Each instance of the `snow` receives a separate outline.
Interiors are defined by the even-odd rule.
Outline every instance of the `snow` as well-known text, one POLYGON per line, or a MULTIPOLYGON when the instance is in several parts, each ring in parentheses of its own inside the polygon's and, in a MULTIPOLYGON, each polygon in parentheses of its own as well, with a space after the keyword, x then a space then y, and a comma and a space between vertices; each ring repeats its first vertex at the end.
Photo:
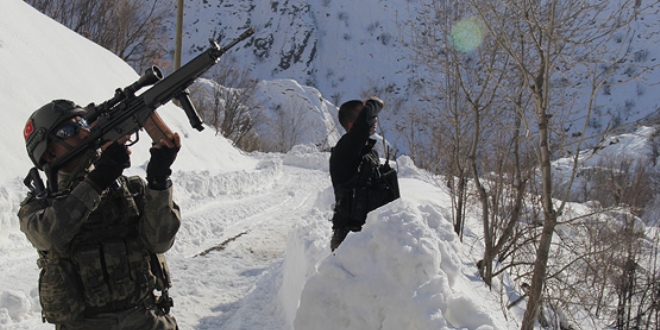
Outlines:
MULTIPOLYGON (((182 208, 183 223, 173 248, 166 253, 172 276, 173 313, 182 329, 270 329, 274 330, 335 329, 518 329, 524 303, 508 310, 501 307, 500 299, 517 299, 516 285, 504 275, 495 279, 491 290, 479 279, 474 261, 480 258, 481 244, 468 225, 463 243, 452 231, 450 195, 439 178, 415 167, 411 159, 403 155, 397 161, 402 198, 370 213, 363 231, 350 234, 335 253, 330 252, 332 192, 328 169, 328 153, 320 151, 315 139, 332 131, 336 108, 317 91, 293 80, 282 79, 260 82, 259 89, 263 102, 285 103, 307 121, 300 143, 287 153, 245 153, 232 147, 230 142, 209 129, 199 132, 190 127, 183 112, 169 103, 158 110, 165 122, 182 136, 183 147, 173 167, 174 199, 182 208), (280 95, 282 89, 295 90, 296 97, 280 95)), ((6 130, 2 130, 0 188, 0 329, 50 329, 54 326, 41 322, 37 283, 37 253, 19 229, 17 210, 27 190, 21 183, 31 165, 20 132, 31 112, 55 98, 69 98, 82 105, 109 99, 116 88, 127 86, 139 77, 133 70, 114 55, 45 17, 20 0, 3 0, 0 4, 0 103, 6 130)), ((150 143, 142 141, 133 146, 132 167, 124 173, 144 176, 150 143)), ((240 57, 241 49, 229 51, 240 57)))
MULTIPOLYGON (((430 18, 436 16, 433 11, 459 2, 446 1, 376 0, 349 1, 345 0, 298 0, 276 1, 246 0, 225 1, 187 0, 184 6, 183 33, 183 61, 188 60, 204 49, 209 37, 227 40, 240 34, 249 26, 256 30, 253 40, 239 46, 242 50, 225 55, 227 61, 263 80, 292 79, 317 89, 327 98, 338 104, 365 94, 378 93, 389 107, 379 118, 396 149, 403 154, 411 154, 408 135, 392 127, 410 128, 412 117, 433 118, 438 107, 423 100, 444 98, 431 92, 432 86, 442 75, 437 68, 420 63, 413 46, 430 18)), ((657 65, 660 46, 660 26, 657 21, 659 7, 656 1, 636 1, 638 12, 634 21, 615 32, 611 42, 599 41, 601 51, 583 53, 567 46, 565 58, 553 60, 558 67, 552 69, 551 83, 570 86, 565 89, 552 89, 553 100, 562 99, 562 104, 551 108, 555 119, 571 109, 571 114, 561 118, 566 135, 581 134, 586 137, 604 132, 614 124, 646 121, 660 109, 660 94, 655 92, 660 75, 657 65), (614 68, 607 87, 590 97, 591 71, 596 70, 602 78, 606 67, 614 68), (573 64, 576 57, 594 58, 600 58, 598 65, 573 64), (624 60, 619 61, 615 52, 629 51, 624 60), (613 52, 606 56, 597 55, 606 49, 613 52), (593 110, 589 117, 585 116, 587 109, 593 110), (630 77, 638 74, 638 80, 630 77)), ((458 10, 456 20, 450 27, 435 26, 440 30, 449 29, 453 46, 466 53, 465 60, 477 59, 469 53, 483 40, 493 39, 475 20, 475 12, 468 9, 458 10)), ((632 1, 614 0, 600 3, 608 5, 595 20, 605 24, 606 18, 622 15, 630 9, 632 1)), ((170 32, 170 47, 174 47, 175 23, 164 25, 170 32)), ((416 124, 422 129, 417 134, 417 140, 435 129, 416 124)), ((598 141, 587 140, 591 146, 598 141)))

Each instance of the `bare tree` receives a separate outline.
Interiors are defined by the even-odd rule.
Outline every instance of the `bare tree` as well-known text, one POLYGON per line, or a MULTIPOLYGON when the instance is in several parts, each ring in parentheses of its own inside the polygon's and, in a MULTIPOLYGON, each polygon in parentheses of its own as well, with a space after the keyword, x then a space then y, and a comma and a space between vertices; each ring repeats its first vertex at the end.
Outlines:
POLYGON ((420 66, 420 71, 438 73, 429 77, 420 75, 417 79, 423 82, 419 91, 423 100, 423 106, 418 106, 432 111, 420 111, 415 107, 410 107, 408 124, 402 133, 407 139, 412 158, 418 166, 446 176, 448 186, 453 193, 454 231, 460 236, 463 226, 463 219, 467 202, 467 190, 470 168, 468 162, 468 153, 470 142, 470 132, 476 132, 465 97, 460 92, 461 65, 467 62, 465 57, 453 51, 448 37, 449 21, 459 14, 447 1, 425 3, 418 14, 424 24, 412 24, 410 34, 403 39, 415 55, 414 61, 420 66))
POLYGON ((272 112, 274 116, 271 128, 272 132, 273 138, 266 141, 261 140, 261 143, 266 146, 268 151, 282 152, 286 152, 299 143, 306 128, 310 125, 305 122, 302 109, 286 109, 284 105, 278 104, 272 112))
POLYGON ((171 15, 167 8, 172 7, 169 0, 61 0, 56 1, 46 0, 25 0, 25 2, 74 31, 116 54, 132 66, 136 71, 140 72, 154 64, 162 66, 166 65, 165 59, 167 35, 162 25, 171 15))
MULTIPOLYGON (((554 234, 580 166, 578 156, 587 137, 590 119, 597 106, 596 99, 600 90, 611 83, 615 65, 631 54, 628 42, 616 42, 620 35, 630 36, 629 24, 635 17, 640 4, 627 3, 613 10, 614 3, 582 1, 472 0, 460 3, 440 1, 427 2, 418 25, 413 24, 413 33, 406 38, 419 58, 417 63, 433 73, 422 77, 428 93, 427 105, 441 114, 429 131, 445 131, 442 141, 450 153, 446 153, 444 169, 450 183, 464 183, 468 177, 474 185, 484 228, 485 253, 481 272, 487 284, 493 273, 489 267, 496 254, 499 262, 510 256, 511 260, 507 267, 522 266, 518 274, 529 286, 527 308, 522 329, 532 329, 540 314, 542 305, 560 309, 556 301, 542 299, 547 294, 548 266, 553 270, 551 280, 562 281, 561 265, 549 261, 552 253, 561 252, 562 245, 552 246, 554 234), (489 40, 466 52, 457 52, 456 40, 449 38, 451 26, 461 18, 473 16, 489 40), (551 161, 559 155, 573 155, 573 168, 565 184, 558 188, 553 180, 551 161), (586 104, 578 101, 577 92, 570 92, 586 80, 588 85, 578 92, 589 95, 586 104), (578 112, 584 125, 576 132, 571 133, 565 128, 574 126, 578 112), (523 217, 528 219, 528 229, 518 227, 523 217), (568 68, 575 68, 576 76, 567 75, 568 68), (536 255, 534 259, 524 258, 531 253, 536 255)), ((416 130, 408 136, 415 142, 414 154, 421 154, 418 140, 437 141, 427 132, 416 130)), ((452 190, 458 198, 457 206, 461 206, 460 191, 452 190)), ((457 209, 454 217, 460 217, 463 213, 457 209)))
MULTIPOLYGON (((585 113, 588 120, 594 103, 589 103, 586 108, 567 108, 568 101, 561 98, 561 86, 553 80, 559 73, 564 65, 576 65, 571 60, 577 59, 588 68, 613 58, 620 60, 627 51, 618 52, 611 50, 608 42, 614 38, 615 31, 624 31, 635 15, 636 9, 632 3, 624 3, 615 11, 607 11, 608 2, 548 0, 543 2, 523 0, 470 0, 490 34, 512 59, 527 85, 527 90, 533 98, 532 106, 519 114, 528 123, 526 128, 535 135, 537 141, 535 147, 540 174, 541 200, 543 211, 543 223, 538 244, 531 282, 528 302, 523 321, 522 330, 532 330, 541 309, 543 292, 546 282, 552 242, 559 215, 563 212, 566 202, 555 205, 551 164, 554 154, 553 146, 571 147, 571 154, 575 155, 573 173, 564 191, 559 194, 565 201, 578 168, 578 159, 582 138, 573 143, 560 133, 562 125, 573 113, 562 111, 566 109, 585 113)), ((592 75, 591 93, 592 98, 605 82, 610 73, 592 75)))
POLYGON ((256 134, 253 129, 258 119, 258 115, 254 110, 253 97, 259 81, 252 77, 250 72, 239 69, 232 63, 230 58, 223 58, 213 73, 210 84, 194 84, 191 88, 191 94, 205 123, 213 127, 217 133, 231 140, 234 146, 246 151, 253 151, 259 148, 256 134))
POLYGON ((432 122, 438 126, 432 132, 444 132, 442 138, 432 140, 433 146, 439 150, 446 148, 438 157, 447 159, 446 166, 441 169, 441 173, 445 174, 454 196, 454 231, 460 235, 462 230, 465 208, 468 204, 468 187, 473 186, 474 198, 479 205, 484 236, 484 255, 479 268, 484 281, 490 285, 494 275, 493 262, 496 258, 501 263, 515 245, 512 240, 523 209, 524 196, 534 162, 530 162, 521 135, 522 121, 518 111, 528 102, 515 67, 497 42, 485 39, 475 50, 467 51, 457 45, 459 41, 452 34, 451 22, 457 22, 460 17, 476 15, 475 9, 447 1, 426 3, 419 15, 422 24, 413 27, 411 47, 415 52, 418 63, 429 65, 428 71, 436 73, 440 79, 426 82, 428 103, 433 105, 442 120, 432 122), (436 98, 443 102, 431 102, 436 98))
POLYGON ((654 171, 649 169, 649 165, 640 160, 634 161, 628 158, 612 158, 608 159, 602 159, 593 167, 581 172, 591 184, 584 200, 598 201, 601 206, 606 208, 619 206, 623 204, 629 208, 632 214, 639 217, 643 216, 646 206, 651 202, 654 195, 660 193, 657 186, 654 171))
POLYGON ((547 296, 566 311, 575 310, 570 305, 577 305, 617 329, 656 329, 658 324, 653 291, 659 270, 657 253, 658 249, 657 232, 644 230, 639 217, 652 196, 660 192, 656 183, 657 174, 642 165, 644 159, 639 160, 638 165, 632 166, 629 158, 611 158, 581 171, 581 177, 590 184, 587 197, 595 214, 574 222, 562 222, 574 231, 584 233, 580 235, 564 235, 561 239, 562 260, 572 260, 548 275, 547 296), (574 274, 584 274, 583 278, 574 274))

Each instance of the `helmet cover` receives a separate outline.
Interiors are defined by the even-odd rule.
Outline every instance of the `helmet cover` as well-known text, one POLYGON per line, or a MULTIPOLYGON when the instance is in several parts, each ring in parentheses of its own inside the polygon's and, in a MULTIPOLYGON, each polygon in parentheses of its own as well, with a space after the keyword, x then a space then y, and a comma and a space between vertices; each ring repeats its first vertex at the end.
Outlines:
POLYGON ((34 165, 41 170, 43 170, 43 161, 42 157, 47 149, 50 139, 52 131, 71 118, 84 115, 86 111, 72 101, 59 99, 52 101, 33 112, 26 124, 23 131, 27 152, 34 165))

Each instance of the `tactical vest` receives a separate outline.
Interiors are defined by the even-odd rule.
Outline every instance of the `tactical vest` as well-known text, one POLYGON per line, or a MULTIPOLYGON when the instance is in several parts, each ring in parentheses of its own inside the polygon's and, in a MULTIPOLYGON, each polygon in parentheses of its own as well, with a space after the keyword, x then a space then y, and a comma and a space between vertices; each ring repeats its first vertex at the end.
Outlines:
POLYGON ((365 223, 367 214, 371 211, 392 201, 400 197, 397 174, 395 170, 390 167, 388 163, 381 165, 376 151, 372 150, 363 156, 357 172, 349 181, 334 187, 335 197, 335 201, 333 221, 333 228, 346 228, 357 230, 361 228, 365 223))
POLYGON ((152 297, 153 290, 166 291, 171 285, 168 268, 163 255, 150 252, 140 240, 138 221, 144 206, 145 184, 139 177, 121 177, 121 186, 110 188, 103 192, 100 204, 89 216, 78 233, 73 239, 67 252, 40 251, 38 263, 41 269, 39 282, 40 298, 44 319, 52 323, 64 323, 84 316, 117 311, 130 308, 152 297))

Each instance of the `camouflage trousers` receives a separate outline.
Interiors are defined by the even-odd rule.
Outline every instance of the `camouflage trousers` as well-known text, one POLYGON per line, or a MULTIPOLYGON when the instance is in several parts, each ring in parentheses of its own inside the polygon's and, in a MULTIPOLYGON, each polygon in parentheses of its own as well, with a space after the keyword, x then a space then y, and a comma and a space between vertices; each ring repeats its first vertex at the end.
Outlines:
POLYGON ((165 314, 158 306, 151 304, 137 306, 126 310, 109 313, 102 313, 91 316, 87 316, 81 321, 77 321, 59 325, 56 325, 56 330, 147 330, 179 330, 175 317, 165 314))

